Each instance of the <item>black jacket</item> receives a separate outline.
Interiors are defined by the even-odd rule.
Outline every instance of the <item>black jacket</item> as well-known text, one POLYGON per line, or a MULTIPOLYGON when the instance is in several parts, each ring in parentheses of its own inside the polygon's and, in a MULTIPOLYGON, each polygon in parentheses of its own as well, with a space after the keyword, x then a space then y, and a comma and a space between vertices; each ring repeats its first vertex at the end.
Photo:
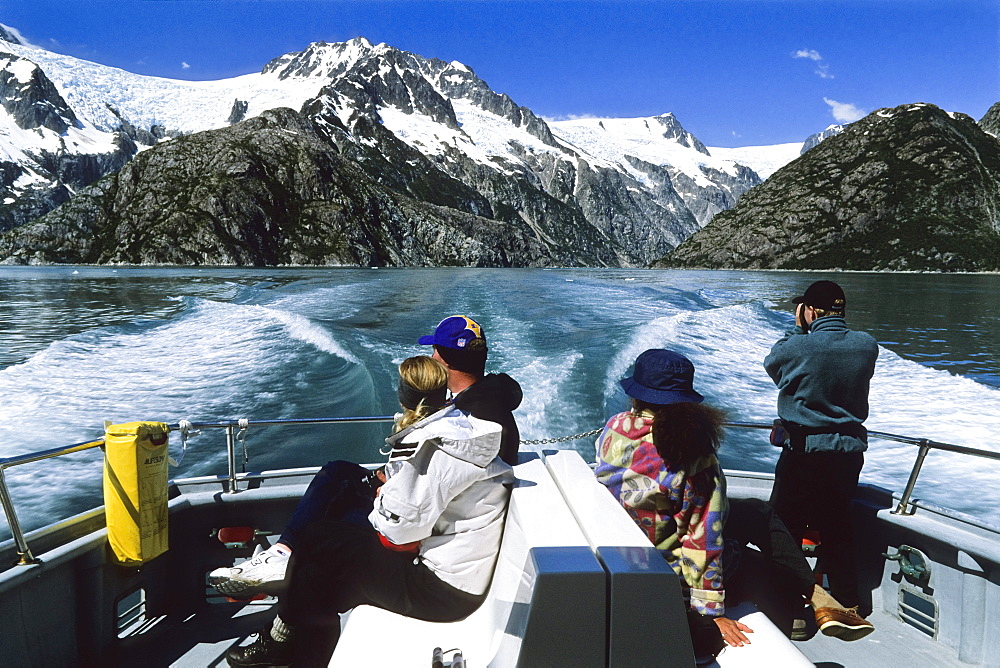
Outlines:
POLYGON ((455 407, 477 418, 498 423, 502 426, 501 445, 499 455, 504 461, 512 466, 516 465, 520 439, 519 431, 512 413, 520 404, 523 396, 522 391, 518 383, 506 374, 487 374, 483 379, 456 395, 454 402, 455 407))

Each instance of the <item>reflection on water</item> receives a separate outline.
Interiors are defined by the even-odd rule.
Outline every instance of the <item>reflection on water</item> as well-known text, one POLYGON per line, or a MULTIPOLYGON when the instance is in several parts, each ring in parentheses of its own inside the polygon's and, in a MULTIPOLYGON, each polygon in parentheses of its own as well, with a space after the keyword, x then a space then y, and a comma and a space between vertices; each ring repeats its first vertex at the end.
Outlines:
POLYGON ((1000 275, 878 274, 877 279, 866 282, 865 287, 875 294, 866 300, 863 309, 851 312, 852 322, 872 333, 880 343, 903 357, 931 367, 945 370, 996 387, 1000 386, 1000 275))

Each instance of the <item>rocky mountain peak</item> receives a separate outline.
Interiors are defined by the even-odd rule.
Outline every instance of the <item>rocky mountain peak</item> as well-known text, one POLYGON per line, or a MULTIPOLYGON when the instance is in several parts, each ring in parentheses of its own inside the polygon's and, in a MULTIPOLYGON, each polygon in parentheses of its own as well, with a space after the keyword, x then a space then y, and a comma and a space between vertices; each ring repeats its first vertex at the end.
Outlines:
POLYGON ((675 250, 664 260, 669 266, 745 268, 980 271, 1000 269, 1000 143, 964 114, 947 112, 931 104, 917 103, 876 110, 775 173, 767 182, 745 194, 734 208, 719 215, 675 250))
POLYGON ((519 106, 508 95, 495 92, 467 66, 457 61, 447 62, 432 58, 425 58, 384 44, 374 45, 362 36, 343 43, 314 43, 301 52, 288 54, 273 60, 263 69, 263 73, 276 75, 279 79, 298 78, 317 78, 330 80, 330 84, 325 92, 351 100, 356 108, 375 112, 378 108, 391 107, 407 114, 421 114, 455 131, 460 127, 451 100, 467 100, 475 106, 504 118, 550 146, 559 147, 546 123, 527 108, 519 106))
POLYGON ((0 24, 0 41, 8 42, 8 43, 20 45, 24 43, 16 35, 15 31, 4 25, 0 24))
POLYGON ((659 132, 663 138, 676 140, 679 144, 687 147, 692 148, 705 155, 709 155, 707 148, 692 134, 684 129, 673 113, 669 112, 649 119, 657 126, 649 130, 659 132))
POLYGON ((983 117, 978 123, 983 130, 995 136, 1000 137, 1000 101, 993 104, 983 117))
POLYGON ((805 154, 809 150, 813 148, 826 139, 827 139, 843 132, 845 126, 841 125, 831 125, 822 131, 811 135, 804 141, 799 155, 805 154))
POLYGON ((0 53, 0 104, 13 118, 18 127, 28 130, 44 127, 60 134, 78 123, 75 114, 58 92, 54 85, 36 64, 31 61, 12 54, 0 53))
POLYGON ((354 63, 372 53, 375 48, 366 38, 360 36, 346 42, 329 44, 325 42, 313 42, 302 51, 289 53, 274 59, 264 66, 262 74, 275 74, 279 79, 300 78, 319 78, 328 79, 341 75, 352 67, 354 63))

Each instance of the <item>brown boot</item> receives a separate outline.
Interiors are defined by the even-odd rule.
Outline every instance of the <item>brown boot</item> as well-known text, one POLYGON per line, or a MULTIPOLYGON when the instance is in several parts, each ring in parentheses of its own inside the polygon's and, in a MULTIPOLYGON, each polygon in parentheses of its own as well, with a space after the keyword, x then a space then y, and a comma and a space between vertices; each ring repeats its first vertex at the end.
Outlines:
POLYGON ((815 609, 816 623, 822 633, 845 641, 852 641, 860 639, 874 631, 874 626, 859 615, 856 608, 840 608, 824 607, 815 609))

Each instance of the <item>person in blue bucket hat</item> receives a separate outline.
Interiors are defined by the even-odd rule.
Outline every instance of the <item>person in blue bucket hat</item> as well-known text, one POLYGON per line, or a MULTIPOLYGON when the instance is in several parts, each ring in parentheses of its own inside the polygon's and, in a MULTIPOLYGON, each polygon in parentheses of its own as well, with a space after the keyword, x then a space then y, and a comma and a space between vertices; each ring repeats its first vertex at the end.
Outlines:
POLYGON ((680 578, 689 605, 688 619, 697 656, 719 653, 725 643, 736 647, 750 642, 746 634, 753 631, 741 622, 726 618, 722 563, 724 544, 722 532, 729 506, 716 451, 722 439, 723 412, 703 403, 704 397, 693 388, 694 366, 687 357, 669 349, 650 349, 637 356, 632 374, 619 382, 633 403, 632 410, 611 417, 597 443, 596 478, 614 495, 680 578))
POLYGON ((751 629, 740 621, 726 617, 727 589, 735 601, 752 599, 786 635, 791 635, 794 619, 806 605, 841 610, 841 606, 818 586, 800 548, 766 502, 756 499, 728 500, 717 452, 723 437, 724 412, 705 403, 703 395, 694 389, 695 366, 687 357, 669 349, 648 349, 637 357, 632 374, 619 382, 632 401, 632 409, 611 417, 597 443, 596 478, 612 493, 679 576, 689 605, 688 620, 696 655, 717 654, 725 644, 739 646, 750 643, 751 629), (740 549, 749 542, 759 547, 759 552, 740 549))
POLYGON ((681 354, 668 350, 655 349, 645 351, 636 359, 633 375, 620 381, 621 386, 628 396, 648 403, 665 405, 682 402, 702 403, 704 397, 693 389, 694 366, 690 360, 681 354))

